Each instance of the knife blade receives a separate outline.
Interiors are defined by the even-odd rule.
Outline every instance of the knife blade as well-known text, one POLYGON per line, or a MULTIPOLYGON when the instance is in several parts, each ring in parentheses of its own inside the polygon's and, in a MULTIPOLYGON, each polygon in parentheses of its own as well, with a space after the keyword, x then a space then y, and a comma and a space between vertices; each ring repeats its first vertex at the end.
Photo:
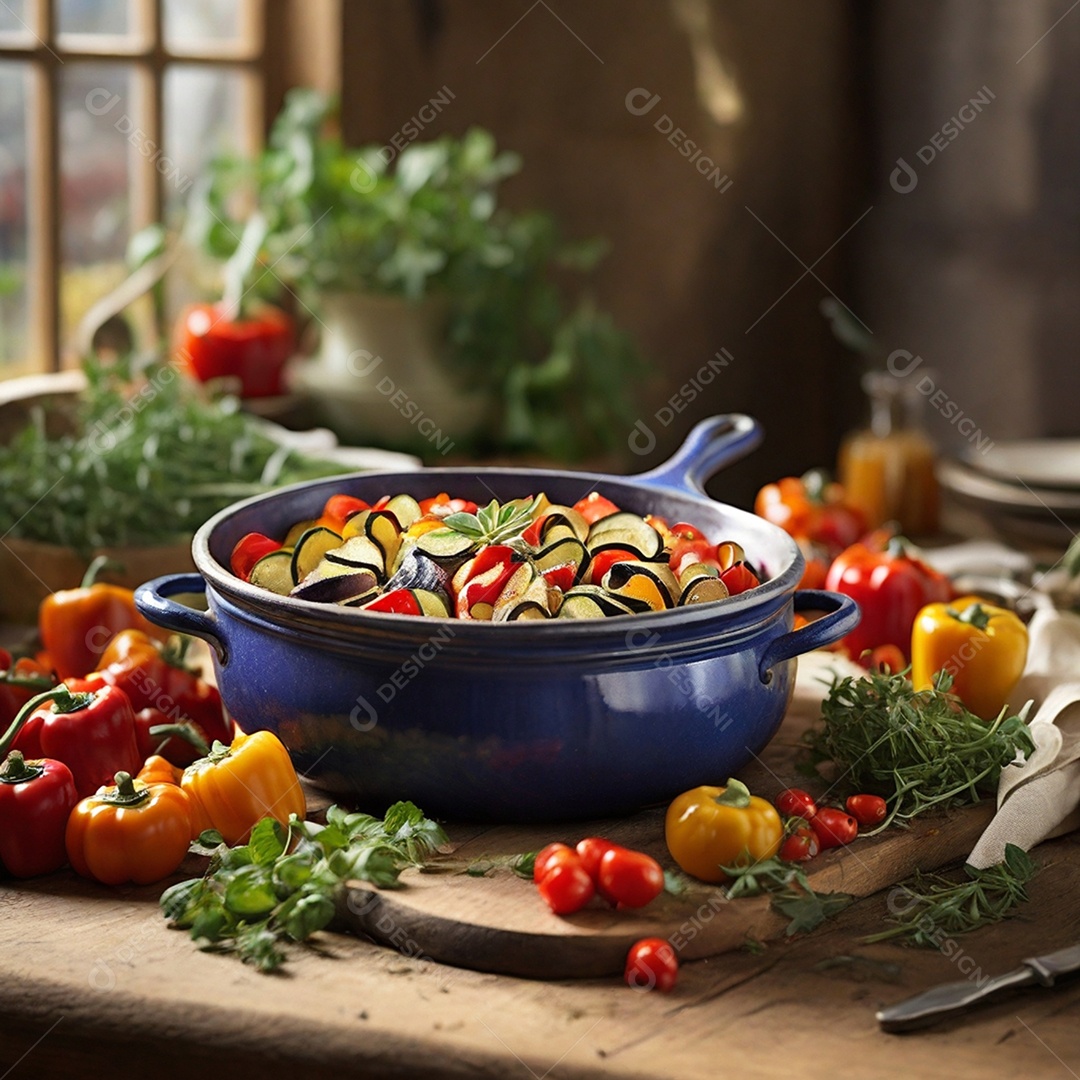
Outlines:
POLYGON ((939 985, 904 1001, 883 1008, 877 1014, 877 1019, 883 1031, 894 1033, 912 1030, 930 1025, 973 1006, 1007 989, 1036 985, 1051 988, 1060 977, 1080 971, 1080 944, 1045 955, 1023 960, 1018 968, 998 976, 939 985))

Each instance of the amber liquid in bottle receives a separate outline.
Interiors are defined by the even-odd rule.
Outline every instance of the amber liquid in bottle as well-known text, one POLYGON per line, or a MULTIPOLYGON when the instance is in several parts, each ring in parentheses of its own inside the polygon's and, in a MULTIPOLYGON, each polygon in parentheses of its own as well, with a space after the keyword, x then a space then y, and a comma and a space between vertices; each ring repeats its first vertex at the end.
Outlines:
POLYGON ((838 473, 849 503, 859 508, 865 516, 868 528, 875 528, 889 521, 897 521, 904 535, 923 536, 937 532, 939 494, 935 471, 936 452, 928 437, 914 424, 915 414, 921 400, 916 390, 901 379, 884 372, 869 372, 863 378, 863 387, 871 401, 871 421, 869 429, 855 431, 844 440, 839 453, 838 473))

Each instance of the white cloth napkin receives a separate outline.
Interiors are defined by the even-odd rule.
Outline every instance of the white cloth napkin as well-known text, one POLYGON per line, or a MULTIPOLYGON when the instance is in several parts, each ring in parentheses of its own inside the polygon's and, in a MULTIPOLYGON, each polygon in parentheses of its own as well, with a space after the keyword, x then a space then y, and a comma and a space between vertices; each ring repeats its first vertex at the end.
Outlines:
POLYGON ((1006 843, 1013 843, 1027 850, 1043 840, 1080 826, 1080 671, 1080 616, 1040 606, 1029 625, 1029 653, 1025 671, 1011 699, 1014 704, 1034 700, 1029 723, 1037 749, 1026 761, 1008 766, 1002 771, 997 796, 998 811, 976 845, 968 861, 974 868, 984 868, 1003 861, 1006 843))

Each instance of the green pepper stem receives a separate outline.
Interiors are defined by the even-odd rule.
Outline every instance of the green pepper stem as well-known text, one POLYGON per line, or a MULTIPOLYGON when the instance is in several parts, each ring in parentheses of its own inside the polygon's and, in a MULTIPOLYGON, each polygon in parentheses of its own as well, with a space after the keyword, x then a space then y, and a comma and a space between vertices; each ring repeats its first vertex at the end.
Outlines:
POLYGON ((746 785, 734 778, 729 778, 723 792, 714 799, 717 805, 726 806, 741 809, 750 806, 751 794, 746 785))
POLYGON ((962 612, 950 606, 947 610, 949 615, 964 624, 970 625, 979 630, 985 630, 989 624, 991 616, 981 603, 976 602, 966 607, 962 612))
POLYGON ((123 565, 105 555, 99 555, 90 562, 80 584, 80 588, 90 588, 97 582, 97 578, 104 569, 123 570, 123 565))
POLYGON ((0 770, 0 782, 10 784, 23 783, 40 777, 45 771, 41 764, 30 765, 26 761, 23 754, 18 750, 14 750, 9 753, 0 770))
POLYGON ((150 797, 149 789, 145 784, 140 787, 136 787, 134 778, 128 772, 120 771, 114 775, 115 790, 94 796, 98 801, 121 807, 134 807, 144 802, 150 797))
POLYGON ((63 683, 33 697, 21 708, 0 740, 0 757, 5 756, 20 732, 33 713, 49 702, 63 701, 67 707, 57 710, 64 712, 77 711, 77 708, 84 708, 95 695, 89 694, 73 694, 67 686, 63 683), (71 703, 76 699, 89 699, 77 706, 71 708, 71 703))
POLYGON ((179 723, 177 724, 165 724, 150 726, 149 733, 152 737, 164 739, 162 745, 173 736, 177 736, 188 742, 198 751, 201 756, 205 756, 210 753, 210 748, 193 723, 179 723))

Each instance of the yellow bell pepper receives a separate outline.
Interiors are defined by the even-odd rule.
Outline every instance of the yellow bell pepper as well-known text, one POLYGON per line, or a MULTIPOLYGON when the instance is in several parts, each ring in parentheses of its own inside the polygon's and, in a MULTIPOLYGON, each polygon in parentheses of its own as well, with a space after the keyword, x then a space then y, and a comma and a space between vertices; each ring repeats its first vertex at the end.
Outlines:
POLYGON ((263 818, 269 816, 286 825, 293 813, 302 819, 306 813, 305 797, 287 750, 275 734, 268 731, 259 731, 249 735, 239 733, 228 747, 216 741, 210 754, 187 767, 180 782, 191 803, 193 832, 197 836, 203 829, 216 829, 230 846, 247 842, 253 827, 263 818))
POLYGON ((726 879, 721 866, 747 865, 777 855, 783 836, 783 824, 777 811, 767 800, 752 795, 741 781, 730 779, 726 787, 702 786, 683 793, 670 804, 665 818, 665 837, 670 854, 684 871, 701 880, 715 883, 726 879))
POLYGON ((976 596, 965 596, 951 602, 930 604, 922 608, 916 616, 912 637, 912 684, 917 691, 930 688, 937 673, 943 670, 953 677, 952 690, 970 711, 985 721, 993 721, 1007 704, 1025 666, 1028 647, 1028 632, 1022 621, 1011 611, 988 604, 976 596))

